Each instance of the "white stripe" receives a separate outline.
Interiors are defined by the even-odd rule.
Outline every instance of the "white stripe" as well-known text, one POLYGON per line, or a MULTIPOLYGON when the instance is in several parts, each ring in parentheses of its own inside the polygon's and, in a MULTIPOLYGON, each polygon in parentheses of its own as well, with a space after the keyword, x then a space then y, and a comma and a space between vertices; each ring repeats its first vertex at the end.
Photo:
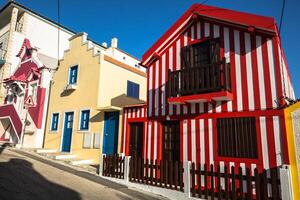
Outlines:
POLYGON ((155 161, 157 158, 157 121, 155 121, 154 124, 154 156, 153 157, 155 161))
POLYGON ((256 40, 257 56, 258 72, 259 72, 258 75, 259 86, 260 100, 261 109, 266 109, 266 102, 265 91, 264 74, 264 70, 262 58, 262 51, 261 42, 261 38, 260 36, 256 36, 256 40))
POLYGON ((141 110, 142 116, 140 117, 146 117, 144 116, 145 112, 144 114, 144 108, 141 108, 141 110))
POLYGON ((147 158, 150 159, 151 159, 151 126, 152 122, 149 122, 148 125, 148 138, 147 136, 148 142, 148 147, 147 154, 148 154, 147 158))
POLYGON ((213 112, 212 105, 211 103, 208 103, 208 113, 212 113, 213 112))
POLYGON ((204 103, 200 102, 202 103, 199 103, 199 113, 203 113, 204 111, 204 103))
POLYGON ((273 116, 274 135, 275 140, 275 144, 276 158, 277 166, 283 165, 282 164, 282 158, 281 145, 280 134, 281 136, 280 131, 280 124, 279 117, 277 116, 273 116))
POLYGON ((204 120, 202 119, 199 120, 200 132, 200 162, 201 164, 205 164, 205 148, 204 133, 204 120))
POLYGON ((266 124, 266 118, 264 117, 260 117, 260 128, 261 132, 262 146, 263 160, 263 164, 265 169, 269 169, 269 164, 268 147, 267 137, 266 124))
POLYGON ((251 164, 251 176, 253 176, 255 174, 254 171, 257 167, 256 164, 251 164))
MULTIPOLYGON (((180 39, 178 39, 176 43, 176 69, 179 70, 180 70, 180 49, 181 51, 180 44, 180 39)), ((180 105, 177 104, 176 107, 176 113, 179 114, 180 114, 180 105)), ((179 85, 180 88, 180 83, 179 85)), ((178 81, 180 82, 180 80, 178 81)))
POLYGON ((164 116, 166 112, 166 90, 165 92, 166 84, 165 76, 166 66, 166 56, 167 55, 163 54, 162 59, 162 79, 161 94, 162 94, 161 97, 162 111, 162 115, 164 116))
POLYGON ((240 54, 240 38, 239 31, 235 30, 234 31, 234 39, 235 57, 235 64, 236 72, 235 70, 236 76, 236 81, 237 105, 237 109, 238 111, 242 111, 243 109, 243 102, 242 89, 241 72, 240 54))
POLYGON ((210 24, 209 23, 205 23, 205 28, 204 26, 205 30, 204 29, 205 32, 205 37, 208 37, 210 34, 210 24))
POLYGON ((210 149, 209 153, 210 159, 210 164, 214 164, 213 155, 214 151, 213 153, 214 150, 213 145, 213 130, 212 123, 212 119, 208 119, 209 137, 209 151, 210 149))
POLYGON ((128 109, 128 118, 131 118, 132 109, 128 109))
MULTIPOLYGON (((224 30, 224 54, 226 61, 226 63, 230 63, 230 48, 229 33, 229 29, 225 27, 224 30)), ((228 101, 227 104, 227 111, 230 112, 232 111, 232 101, 228 101)))
POLYGON ((200 39, 201 37, 201 23, 199 22, 197 22, 197 39, 200 39))
POLYGON ((155 65, 155 116, 158 116, 159 108, 159 61, 157 61, 155 65))
POLYGON ((149 116, 152 116, 152 112, 153 104, 152 100, 153 94, 152 86, 153 72, 153 65, 151 65, 149 71, 149 86, 148 84, 149 91, 148 89, 149 95, 149 101, 148 110, 149 116))
POLYGON ((195 25, 191 26, 191 40, 192 42, 195 38, 195 34, 194 29, 195 31, 195 26, 193 26, 195 25))
POLYGON ((191 141, 192 147, 192 162, 195 162, 196 164, 196 127, 195 120, 191 120, 191 135, 192 143, 191 141))
POLYGON ((137 110, 133 108, 132 111, 132 118, 135 118, 136 111, 137 110))
POLYGON ((187 30, 184 34, 184 46, 187 46, 188 42, 188 32, 187 30))
MULTIPOLYGON (((169 70, 172 71, 173 71, 173 47, 170 47, 169 52, 169 70)), ((173 105, 169 104, 169 115, 173 115, 173 105)))
POLYGON ((184 114, 187 114, 188 110, 188 108, 186 104, 185 106, 184 104, 183 109, 184 114))
POLYGON ((140 108, 137 108, 137 118, 140 118, 140 108))
MULTIPOLYGON (((284 82, 283 81, 284 79, 282 67, 283 67, 282 58, 281 49, 279 43, 278 45, 278 52, 279 56, 280 68, 281 80, 280 80, 282 88, 284 90, 284 82)), ((285 91, 283 91, 281 91, 283 92, 285 91)))
POLYGON ((123 135, 123 153, 125 153, 126 138, 126 132, 127 118, 127 112, 125 109, 124 114, 124 122, 123 127, 124 125, 124 129, 123 132, 124 130, 123 135))
POLYGON ((245 33, 245 43, 246 61, 246 67, 247 75, 248 93, 248 100, 249 110, 254 110, 254 95, 253 82, 252 67, 251 50, 251 40, 250 35, 249 33, 245 33))
POLYGON ((191 103, 191 113, 194 114, 195 114, 196 110, 196 103, 191 103))
POLYGON ((217 25, 213 25, 214 33, 214 38, 216 38, 220 37, 220 33, 219 26, 217 25))
POLYGON ((277 107, 276 103, 277 97, 276 82, 275 73, 274 58, 273 53, 274 53, 272 41, 273 40, 269 39, 267 41, 268 56, 269 66, 270 78, 271 88, 272 102, 273 108, 275 108, 277 107))
POLYGON ((217 101, 216 104, 216 112, 219 113, 222 111, 221 102, 222 101, 217 101))
POLYGON ((184 120, 183 125, 183 162, 186 162, 187 160, 187 144, 188 146, 187 139, 187 120, 184 120))

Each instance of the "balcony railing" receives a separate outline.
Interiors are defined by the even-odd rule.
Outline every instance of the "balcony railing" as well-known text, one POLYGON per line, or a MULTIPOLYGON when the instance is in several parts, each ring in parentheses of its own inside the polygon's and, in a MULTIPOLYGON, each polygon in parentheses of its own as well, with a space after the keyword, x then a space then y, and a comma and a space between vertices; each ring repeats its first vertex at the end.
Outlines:
POLYGON ((204 65, 198 67, 194 67, 183 69, 177 71, 169 72, 169 97, 176 97, 199 94, 222 91, 231 91, 230 64, 226 62, 224 58, 222 62, 204 65))

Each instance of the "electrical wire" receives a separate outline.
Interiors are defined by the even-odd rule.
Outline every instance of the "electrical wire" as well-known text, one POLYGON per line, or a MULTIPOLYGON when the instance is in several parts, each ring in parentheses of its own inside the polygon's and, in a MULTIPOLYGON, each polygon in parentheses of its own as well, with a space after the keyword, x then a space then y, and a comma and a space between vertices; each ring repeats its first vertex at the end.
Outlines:
POLYGON ((60 53, 60 0, 57 0, 57 13, 58 17, 57 22, 58 27, 58 31, 57 35, 58 33, 57 48, 57 68, 59 67, 60 61, 59 62, 60 57, 59 59, 60 53))

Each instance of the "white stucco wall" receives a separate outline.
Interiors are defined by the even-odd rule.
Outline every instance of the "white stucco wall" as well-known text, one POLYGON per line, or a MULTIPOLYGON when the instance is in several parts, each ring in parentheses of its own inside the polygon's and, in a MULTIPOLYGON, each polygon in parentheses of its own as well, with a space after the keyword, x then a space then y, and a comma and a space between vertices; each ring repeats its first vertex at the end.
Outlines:
MULTIPOLYGON (((26 35, 26 36, 31 42, 33 46, 38 48, 39 53, 41 53, 54 58, 57 58, 58 54, 58 28, 54 25, 51 24, 46 21, 29 14, 27 20, 27 26, 25 31, 26 35)), ((59 59, 63 58, 64 51, 69 48, 69 43, 68 39, 74 34, 62 30, 61 29, 59 35, 60 33, 59 59)))

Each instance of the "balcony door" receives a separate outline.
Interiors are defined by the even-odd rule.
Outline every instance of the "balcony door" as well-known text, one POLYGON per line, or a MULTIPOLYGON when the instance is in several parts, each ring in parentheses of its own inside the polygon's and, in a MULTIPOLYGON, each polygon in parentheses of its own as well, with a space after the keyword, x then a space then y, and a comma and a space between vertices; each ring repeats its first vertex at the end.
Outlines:
POLYGON ((178 121, 168 121, 163 124, 163 135, 162 140, 163 140, 162 144, 163 144, 162 152, 162 156, 163 160, 171 160, 175 162, 176 161, 180 161, 180 122, 178 121))

